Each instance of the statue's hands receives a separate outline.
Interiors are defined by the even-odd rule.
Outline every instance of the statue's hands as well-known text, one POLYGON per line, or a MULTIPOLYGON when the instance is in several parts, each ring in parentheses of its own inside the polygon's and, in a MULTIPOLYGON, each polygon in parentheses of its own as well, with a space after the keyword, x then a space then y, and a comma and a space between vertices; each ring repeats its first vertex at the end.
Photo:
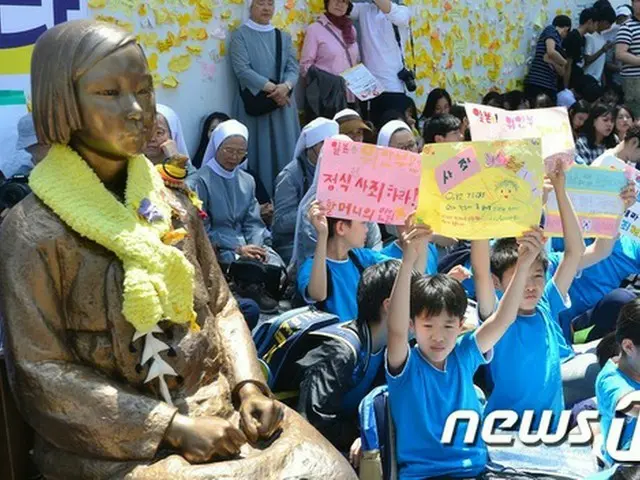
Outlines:
POLYGON ((191 463, 206 463, 215 458, 227 458, 239 455, 241 446, 248 442, 245 434, 225 419, 218 417, 209 417, 191 418, 177 414, 172 421, 165 436, 166 441, 183 455, 185 459, 191 463))
POLYGON ((280 426, 284 416, 284 411, 281 405, 274 400, 266 397, 255 385, 247 384, 241 393, 241 402, 239 411, 241 418, 240 426, 248 439, 250 443, 255 443, 259 440, 265 440, 271 438, 280 426))

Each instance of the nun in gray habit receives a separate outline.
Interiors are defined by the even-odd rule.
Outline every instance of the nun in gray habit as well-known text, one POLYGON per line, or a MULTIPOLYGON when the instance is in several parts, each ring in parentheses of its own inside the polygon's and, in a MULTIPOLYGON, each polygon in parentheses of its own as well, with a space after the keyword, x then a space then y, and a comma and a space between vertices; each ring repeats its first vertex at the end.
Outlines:
POLYGON ((276 71, 276 28, 270 23, 274 13, 274 0, 253 0, 250 5, 250 19, 232 33, 229 50, 232 69, 239 87, 235 91, 232 109, 232 116, 248 127, 250 135, 248 165, 249 170, 259 177, 271 197, 274 193, 274 183, 277 175, 293 157, 295 144, 300 133, 300 128, 295 96, 291 94, 298 80, 299 68, 291 37, 288 33, 281 31, 281 52, 280 71, 276 71), (264 91, 276 100, 280 99, 281 106, 268 114, 257 116, 248 115, 239 91, 247 88, 253 96, 264 91))
POLYGON ((203 202, 203 209, 208 216, 204 223, 210 240, 216 250, 220 263, 227 265, 240 258, 251 258, 273 265, 284 266, 282 259, 271 248, 271 234, 261 219, 259 204, 255 196, 255 179, 243 169, 247 153, 247 144, 250 137, 246 127, 236 120, 229 120, 220 124, 213 132, 203 158, 203 166, 193 177, 189 177, 187 181, 203 202))

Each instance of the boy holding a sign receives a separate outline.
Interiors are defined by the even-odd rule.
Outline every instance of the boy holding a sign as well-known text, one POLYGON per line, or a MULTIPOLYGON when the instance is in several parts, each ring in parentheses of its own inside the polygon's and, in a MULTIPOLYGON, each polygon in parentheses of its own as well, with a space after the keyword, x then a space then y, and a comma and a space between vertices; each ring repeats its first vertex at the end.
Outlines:
MULTIPOLYGON (((523 412, 533 410, 535 414, 534 429, 538 426, 542 412, 551 410, 555 416, 554 424, 558 421, 560 413, 564 408, 560 353, 562 333, 558 321, 558 315, 571 305, 568 292, 575 277, 585 249, 580 226, 575 212, 567 194, 565 173, 559 161, 549 176, 555 190, 565 239, 565 254, 553 278, 547 282, 545 273, 548 266, 546 255, 542 252, 531 265, 527 273, 524 291, 521 296, 517 319, 495 347, 495 356, 490 368, 495 387, 488 401, 486 413, 507 409, 517 412, 522 419, 523 412)), ((521 254, 521 249, 514 240, 504 239, 496 243, 491 254, 488 240, 472 242, 472 262, 480 319, 488 318, 503 301, 497 302, 496 289, 508 292, 517 272, 521 254)))
POLYGON ((497 311, 474 332, 461 336, 467 302, 465 292, 459 282, 445 275, 425 276, 412 284, 412 270, 432 234, 428 226, 411 226, 403 237, 404 256, 392 295, 389 308, 387 350, 387 374, 390 408, 397 432, 397 459, 401 478, 465 478, 478 476, 485 470, 488 459, 486 446, 481 439, 469 444, 464 441, 467 426, 459 425, 452 442, 447 444, 442 441, 450 415, 461 410, 474 411, 481 415, 481 406, 472 381, 477 367, 490 361, 493 348, 516 318, 520 301, 525 294, 529 272, 536 262, 545 243, 540 230, 528 231, 519 241, 517 264, 513 278, 497 311), (407 339, 410 332, 414 333, 418 345, 411 349, 407 339))
MULTIPOLYGON (((323 310, 337 315, 343 321, 349 321, 357 318, 357 310, 356 293, 362 272, 368 267, 392 259, 382 254, 364 247, 367 231, 367 224, 361 221, 339 219, 326 216, 326 212, 321 203, 316 201, 309 208, 309 218, 317 233, 317 241, 314 255, 303 263, 298 274, 298 290, 308 304, 316 304, 323 310)), ((425 271, 427 260, 427 252, 426 248, 416 261, 415 269, 421 272, 425 271)))

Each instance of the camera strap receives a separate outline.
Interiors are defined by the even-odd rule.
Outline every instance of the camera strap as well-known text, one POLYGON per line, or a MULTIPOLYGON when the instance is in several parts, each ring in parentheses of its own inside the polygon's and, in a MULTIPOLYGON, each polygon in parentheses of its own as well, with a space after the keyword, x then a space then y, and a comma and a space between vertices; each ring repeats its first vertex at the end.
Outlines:
POLYGON ((323 24, 324 28, 330 33, 331 33, 338 42, 343 48, 345 50, 346 56, 351 67, 355 66, 354 65, 354 62, 349 51, 349 48, 341 38, 339 38, 335 31, 333 31, 331 27, 327 24, 323 24))
MULTIPOLYGON (((403 47, 399 29, 394 23, 393 25, 394 35, 399 48, 403 66, 403 68, 407 68, 405 60, 403 47)), ((414 60, 414 65, 411 70, 415 75, 415 63, 414 40, 412 30, 412 23, 410 18, 409 23, 409 37, 411 52, 412 56, 414 60)))

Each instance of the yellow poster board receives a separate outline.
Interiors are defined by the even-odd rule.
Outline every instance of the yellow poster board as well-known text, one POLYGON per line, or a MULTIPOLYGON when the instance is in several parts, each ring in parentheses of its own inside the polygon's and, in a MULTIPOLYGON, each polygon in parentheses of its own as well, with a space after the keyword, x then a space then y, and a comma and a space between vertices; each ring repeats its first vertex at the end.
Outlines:
POLYGON ((418 221, 428 225, 439 234, 457 239, 475 240, 518 236, 533 226, 539 225, 542 211, 542 189, 544 173, 540 139, 526 139, 486 142, 444 143, 425 146, 422 155, 422 171, 417 213, 418 221))

